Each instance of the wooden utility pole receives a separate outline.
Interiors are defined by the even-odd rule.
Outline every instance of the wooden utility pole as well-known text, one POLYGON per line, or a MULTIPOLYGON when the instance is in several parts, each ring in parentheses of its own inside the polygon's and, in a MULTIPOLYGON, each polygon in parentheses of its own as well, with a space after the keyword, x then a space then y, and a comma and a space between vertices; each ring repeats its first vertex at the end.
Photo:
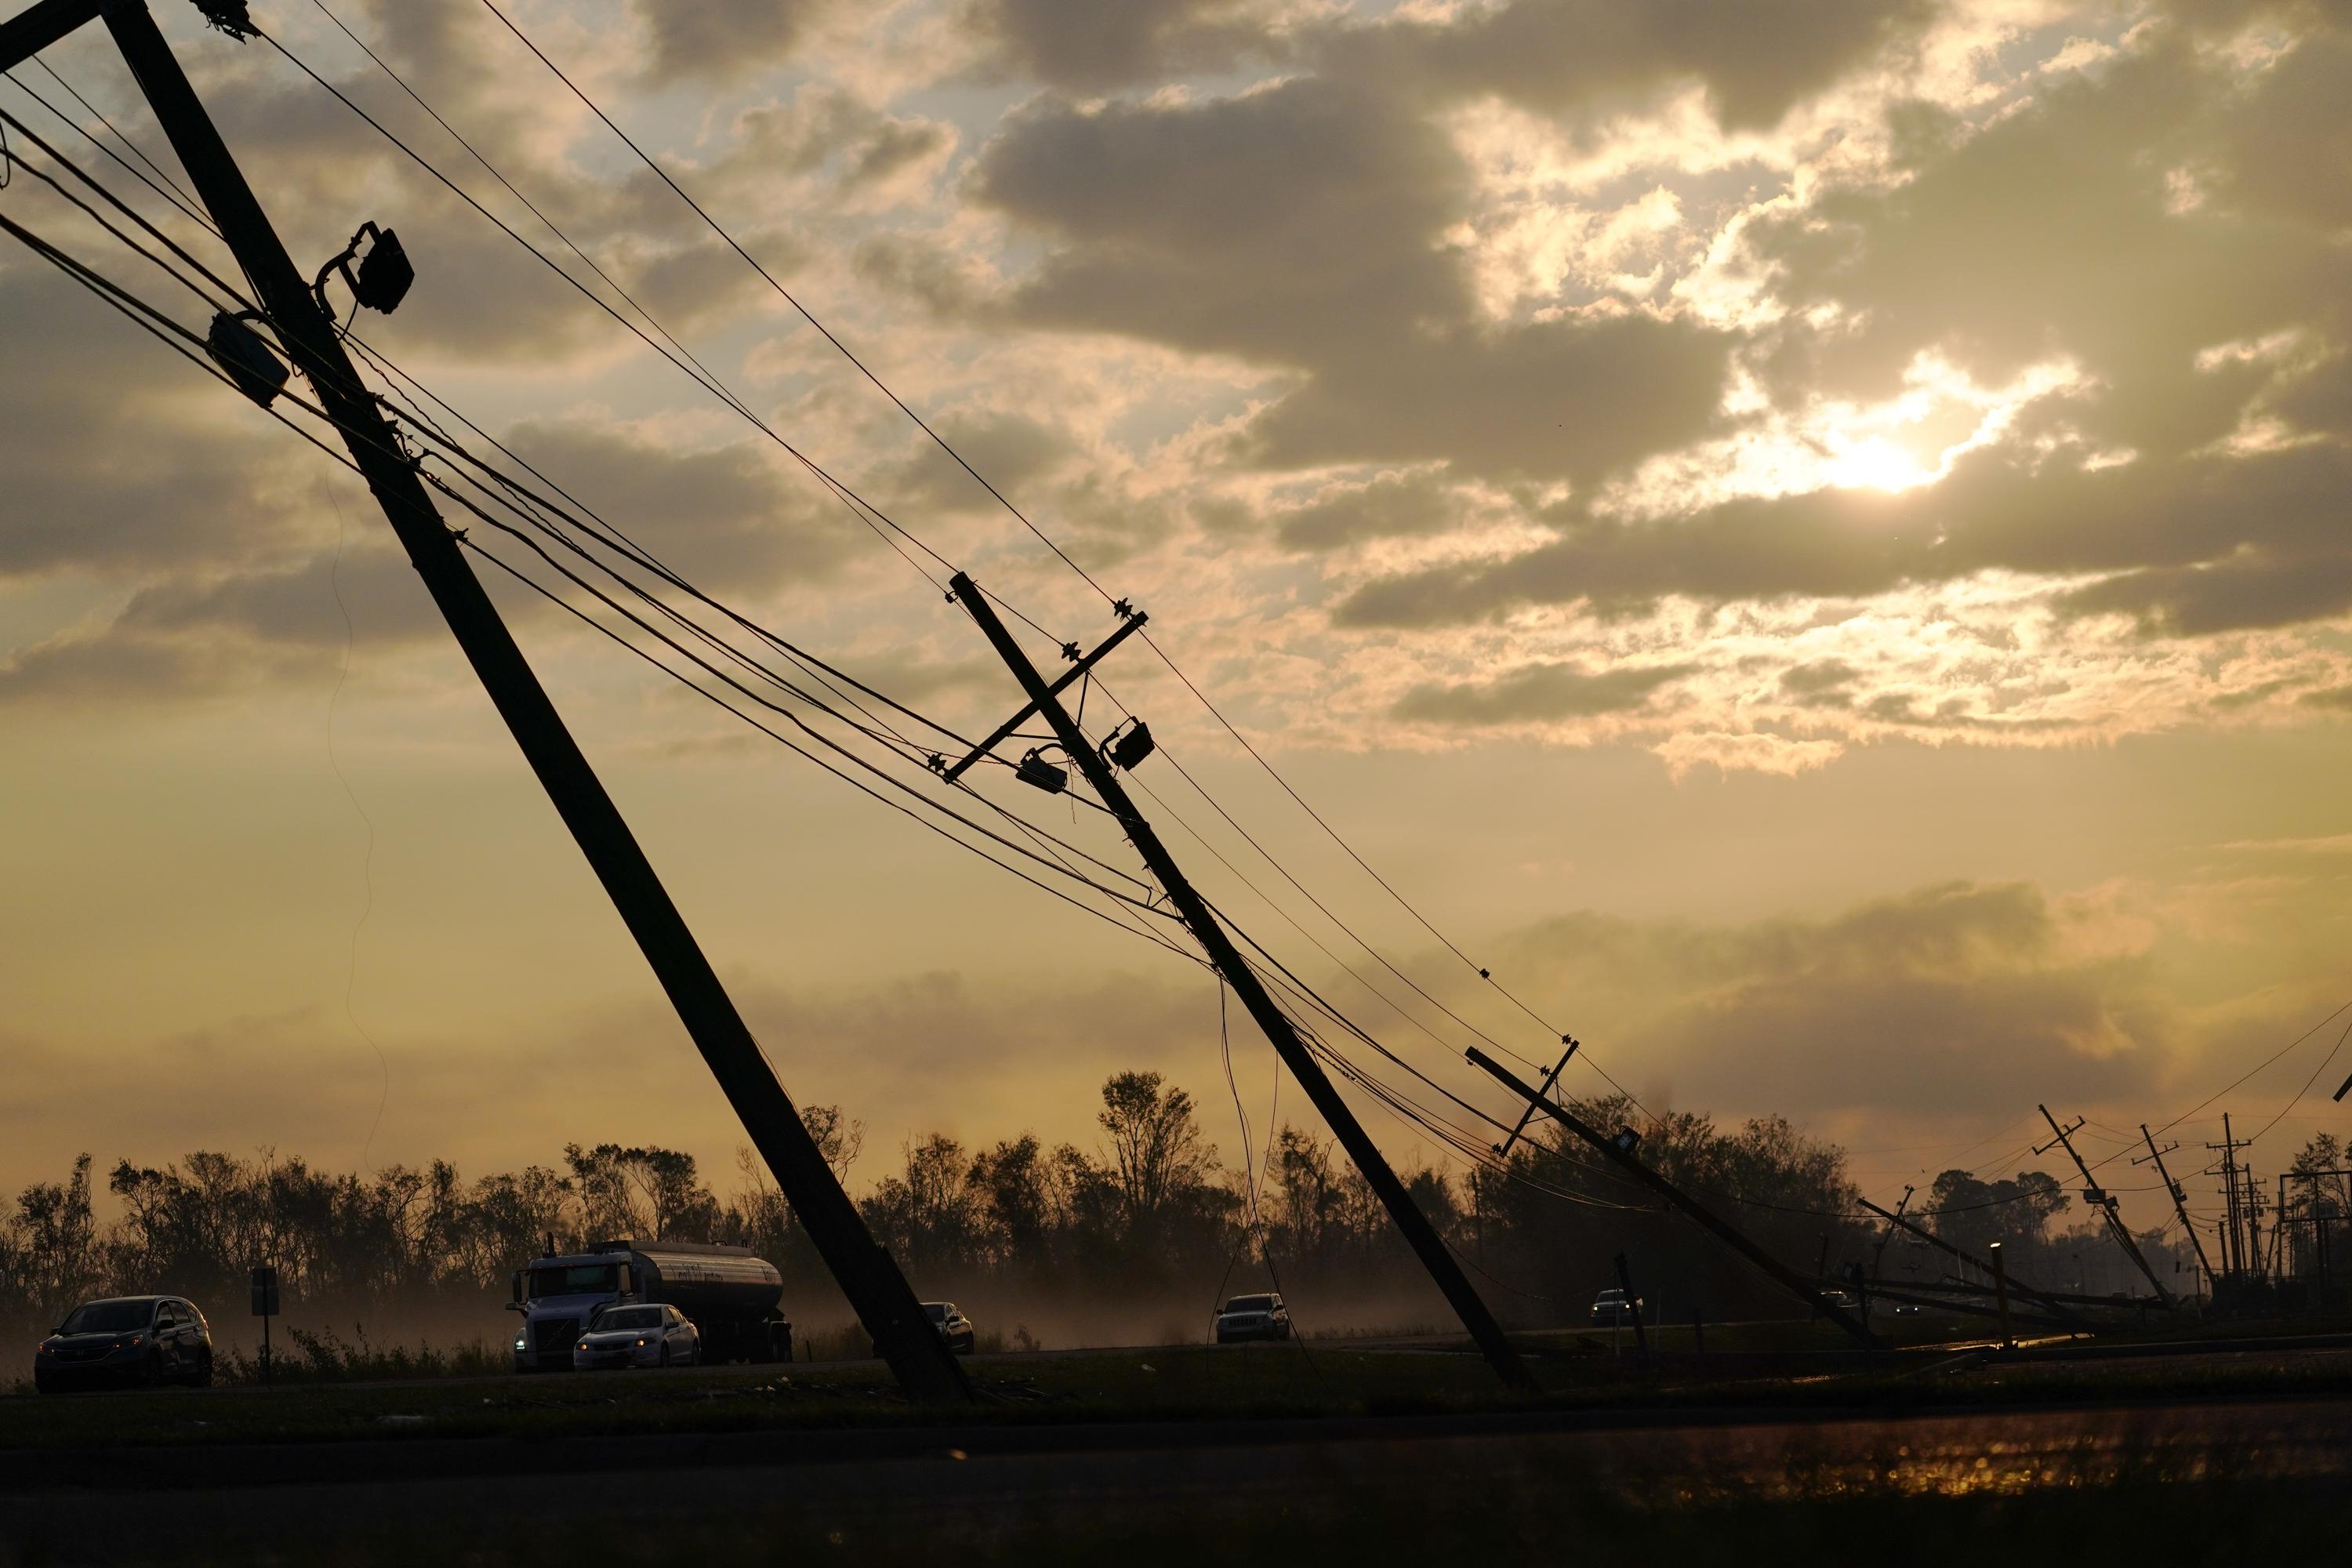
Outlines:
POLYGON ((2084 1123, 2079 1119, 2073 1128, 2061 1128, 2045 1106, 2039 1107, 2056 1135, 2055 1143, 2036 1148, 2037 1155, 2053 1147, 2063 1146, 2077 1167, 2084 1183, 2084 1202, 2099 1209, 2112 1235, 2148 1280, 2160 1304, 2168 1310, 2175 1304, 2119 1215, 2119 1200, 2097 1185, 2090 1171, 2071 1142, 2071 1133, 2084 1123))
MULTIPOLYGON (((1958 1247, 1895 1212, 1886 1210, 1865 1198, 1859 1200, 1864 1208, 1888 1220, 1890 1224, 1944 1251, 1964 1265, 1972 1265, 1990 1277, 1995 1269, 1991 1258, 1972 1257, 1958 1247)), ((2063 1298, 2033 1288, 2020 1280, 2011 1280, 2011 1284, 2020 1293, 2048 1305, 2052 1310, 2074 1321, 2060 1303, 2063 1298)))
POLYGON ((1893 1214, 1888 1215, 1889 1225, 1873 1250, 1873 1272, 1883 1277, 1883 1264, 1884 1255, 1895 1234, 1908 1203, 1916 1189, 1912 1184, 1906 1184, 1905 1192, 1893 1214))
POLYGON ((2140 1126, 2149 1154, 2146 1161, 2135 1159, 2133 1164, 2153 1163, 2175 1205, 2177 1215, 2189 1237, 2206 1282, 2209 1300, 2214 1293, 2214 1276, 2199 1235, 2185 1206, 2185 1187, 2170 1177, 2163 1161, 2163 1153, 2179 1148, 2177 1142, 2160 1150, 2155 1145, 2150 1131, 2143 1122, 2140 1126))
POLYGON ((1285 1014, 1120 784, 1112 762, 1081 730, 997 614, 992 605, 966 574, 957 573, 950 583, 953 597, 964 606, 1020 684, 1032 710, 1045 719, 1064 750, 1120 825, 1195 939, 1274 1047, 1372 1189, 1499 1377, 1515 1389, 1534 1390, 1534 1379, 1451 1253, 1285 1014))
POLYGON ((1554 1120, 1649 1189, 1658 1194, 1814 1310, 1826 1317, 1867 1349, 1873 1342, 1868 1329, 1818 1289, 1634 1156, 1632 1151, 1638 1141, 1629 1128, 1612 1139, 1545 1097, 1481 1050, 1472 1047, 1465 1058, 1554 1120))
POLYGON ((1631 1277, 1629 1259, 1627 1254, 1620 1253, 1613 1258, 1615 1270, 1620 1280, 1622 1304, 1620 1318, 1626 1311, 1632 1312, 1638 1353, 1646 1369, 1652 1363, 1650 1347, 1643 1321, 1643 1304, 1636 1299, 1631 1277))
POLYGON ((1989 1245, 1993 1264, 1999 1315, 2005 1346, 2014 1346, 2014 1334, 2011 1318, 2007 1277, 2001 1242, 1994 1241, 1989 1245))
MULTIPOLYGON (((142 0, 45 0, 0 27, 0 70, 101 16, 199 196, 257 292, 262 310, 331 418, 469 663, 662 984, 685 1026, 858 1317, 911 1397, 930 1402, 971 1402, 967 1377, 928 1320, 896 1264, 876 1245, 655 871, 526 661, 345 353, 337 330, 289 254, 142 0)), ((236 36, 243 0, 198 0, 207 17, 236 36)))
POLYGON ((2236 1150, 2245 1146, 2234 1139, 2229 1112, 2224 1112, 2224 1140, 2220 1143, 2206 1143, 2207 1150, 2222 1152, 2223 1159, 2220 1165, 2206 1172, 2221 1175, 2224 1184, 2224 1211, 2221 1239, 2224 1275, 2235 1281, 2246 1269, 2246 1249, 2242 1226, 2242 1204, 2239 1180, 2242 1169, 2235 1160, 2236 1150))

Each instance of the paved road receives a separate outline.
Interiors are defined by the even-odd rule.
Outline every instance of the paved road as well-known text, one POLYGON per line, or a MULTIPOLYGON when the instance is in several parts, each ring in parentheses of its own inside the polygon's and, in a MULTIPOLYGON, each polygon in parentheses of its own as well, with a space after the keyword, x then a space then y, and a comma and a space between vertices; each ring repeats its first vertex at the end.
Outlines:
POLYGON ((447 1530, 458 1541, 488 1521, 527 1516, 592 1531, 688 1529, 713 1521, 770 1521, 778 1531, 936 1517, 959 1524, 1016 1518, 1031 1530, 1105 1518, 1187 1520, 1269 1507, 1360 1508, 1401 1495, 1501 1495, 1493 1489, 1582 1487, 1654 1504, 1687 1495, 1826 1495, 1854 1485, 1946 1491, 2231 1474, 2342 1487, 2352 1482, 2352 1402, 2269 1402, 2129 1409, 1991 1411, 1811 1420, 1697 1415, 1631 1426, 1584 1414, 847 1433, 772 1433, 568 1441, 558 1469, 501 1474, 497 1456, 523 1447, 512 1441, 331 1445, 332 1465, 299 1486, 268 1479, 290 1456, 249 1451, 238 1474, 186 1475, 172 1455, 122 1456, 78 1473, 0 1476, 0 1541, 34 1559, 103 1563, 155 1557, 157 1542, 201 1542, 220 1554, 300 1538, 328 1562, 334 1543, 380 1531, 447 1530), (438 1474, 418 1467, 436 1449, 456 1450, 438 1474))

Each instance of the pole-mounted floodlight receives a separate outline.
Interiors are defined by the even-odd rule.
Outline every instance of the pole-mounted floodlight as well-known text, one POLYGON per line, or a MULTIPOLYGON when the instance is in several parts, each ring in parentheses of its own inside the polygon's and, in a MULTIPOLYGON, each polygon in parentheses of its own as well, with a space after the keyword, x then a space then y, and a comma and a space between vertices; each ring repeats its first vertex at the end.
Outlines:
POLYGON ((395 310, 415 280, 414 269, 394 231, 380 227, 371 220, 356 231, 346 248, 320 269, 312 289, 331 321, 337 313, 326 304, 325 290, 329 277, 341 273, 357 304, 387 314, 395 310), (351 267, 362 239, 372 241, 365 256, 359 258, 356 275, 351 267))

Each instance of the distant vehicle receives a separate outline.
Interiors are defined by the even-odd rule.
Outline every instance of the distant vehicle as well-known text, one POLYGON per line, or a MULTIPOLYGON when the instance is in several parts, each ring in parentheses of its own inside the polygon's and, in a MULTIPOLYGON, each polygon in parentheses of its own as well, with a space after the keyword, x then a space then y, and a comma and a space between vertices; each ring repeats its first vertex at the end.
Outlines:
POLYGON ((926 1315, 954 1353, 970 1355, 976 1346, 976 1331, 973 1324, 952 1302, 926 1302, 922 1304, 926 1315))
POLYGON ((696 1325, 675 1306, 664 1303, 602 1307, 593 1315, 572 1352, 575 1370, 698 1364, 700 1355, 699 1334, 696 1325))
POLYGON ((1220 1344, 1250 1340, 1288 1340, 1292 1334, 1291 1320, 1280 1294, 1238 1296, 1228 1300, 1216 1314, 1213 1326, 1215 1342, 1220 1344))
POLYGON ((575 1346, 595 1312, 608 1307, 656 1304, 675 1306, 698 1331, 697 1360, 705 1363, 790 1361, 793 1329, 780 1304, 782 1279, 774 1267, 744 1247, 680 1242, 610 1240, 591 1243, 584 1252, 544 1255, 512 1275, 510 1310, 522 1315, 513 1340, 513 1368, 518 1372, 572 1370, 575 1346))
POLYGON ((1895 1315, 1901 1316, 1919 1315, 1923 1310, 1917 1303, 1897 1302, 1893 1305, 1892 1310, 1895 1315))
MULTIPOLYGON (((951 1302, 925 1302, 920 1304, 926 1316, 954 1354, 969 1354, 973 1352, 976 1343, 976 1331, 972 1323, 951 1302)), ((884 1355, 880 1344, 872 1345, 872 1354, 878 1359, 884 1355)))
POLYGON ((1629 1304, 1622 1289, 1612 1288, 1600 1290, 1590 1310, 1590 1320, 1593 1324, 1604 1326, 1635 1323, 1644 1321, 1642 1316, 1646 1302, 1638 1296, 1629 1304))
POLYGON ((170 1380, 200 1388, 212 1381, 214 1352, 208 1326, 201 1312, 184 1298, 142 1296, 93 1300, 75 1307, 53 1334, 37 1344, 33 1364, 36 1390, 44 1394, 80 1387, 130 1384, 152 1386, 170 1380))

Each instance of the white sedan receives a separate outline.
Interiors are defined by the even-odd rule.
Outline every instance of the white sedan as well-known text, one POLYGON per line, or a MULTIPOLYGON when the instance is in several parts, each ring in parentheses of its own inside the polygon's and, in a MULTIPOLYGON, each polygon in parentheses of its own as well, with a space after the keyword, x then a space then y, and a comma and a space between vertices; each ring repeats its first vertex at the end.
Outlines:
POLYGON ((597 1311, 572 1350, 575 1370, 698 1364, 699 1358, 699 1335, 696 1326, 673 1306, 655 1304, 608 1306, 597 1311))

